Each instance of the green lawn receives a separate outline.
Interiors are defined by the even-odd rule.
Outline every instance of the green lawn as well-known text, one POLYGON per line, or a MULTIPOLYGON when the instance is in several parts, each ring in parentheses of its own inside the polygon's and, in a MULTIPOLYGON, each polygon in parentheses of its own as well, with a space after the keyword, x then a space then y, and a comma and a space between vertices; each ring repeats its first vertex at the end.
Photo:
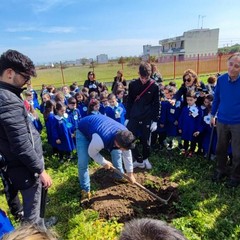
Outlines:
MULTIPOLYGON (((157 154, 152 154, 150 159, 153 164, 153 168, 149 173, 161 178, 164 173, 170 175, 170 180, 178 184, 179 200, 174 203, 175 218, 173 218, 171 224, 182 231, 188 239, 193 240, 209 239, 222 240, 235 240, 240 239, 240 198, 240 188, 236 189, 229 189, 225 188, 224 184, 217 185, 212 183, 210 179, 214 166, 214 162, 209 162, 202 157, 196 157, 189 159, 179 156, 179 150, 174 150, 170 152, 164 151, 157 154)), ((45 157, 47 169, 53 178, 54 184, 49 191, 50 202, 47 206, 47 216, 57 215, 59 220, 54 229, 62 239, 116 239, 123 225, 118 223, 116 219, 109 221, 99 218, 98 213, 92 210, 81 208, 79 204, 79 187, 76 163, 66 163, 60 166, 57 159, 48 154, 45 157)), ((4 196, 0 196, 1 207, 10 215, 4 196)), ((94 169, 98 166, 92 163, 91 168, 94 169)), ((14 225, 19 225, 13 221, 14 225)), ((44 148, 47 149, 47 144, 44 148)))
MULTIPOLYGON (((153 168, 149 173, 161 178, 164 173, 170 175, 170 180, 178 184, 179 200, 174 203, 174 210, 177 214, 172 220, 171 224, 182 231, 189 240, 235 240, 240 239, 240 188, 234 189, 228 189, 222 184, 218 185, 214 184, 210 181, 211 175, 214 169, 214 162, 209 162, 201 157, 196 157, 189 159, 185 159, 179 155, 178 149, 170 152, 164 151, 158 154, 152 154, 150 159, 153 164, 153 168)), ((84 209, 79 206, 79 187, 76 163, 66 163, 60 166, 57 159, 49 153, 46 141, 46 135, 43 131, 42 136, 46 152, 45 157, 47 170, 53 178, 54 184, 49 191, 50 202, 47 206, 47 210, 46 214, 48 217, 53 215, 58 216, 59 220, 54 229, 59 235, 61 239, 81 239, 85 240, 106 239, 116 239, 120 232, 123 225, 118 223, 116 218, 109 221, 99 218, 98 213, 88 209, 84 209)), ((37 79, 32 82, 35 87, 40 87, 41 83, 50 84, 60 86, 62 81, 60 68, 59 69, 39 70, 37 79)), ((64 69, 65 80, 67 84, 77 81, 81 84, 85 80, 87 72, 91 69, 88 66, 64 69)), ((121 66, 117 64, 98 66, 95 69, 98 80, 106 82, 111 82, 117 71, 121 66)), ((126 79, 131 79, 137 76, 137 67, 126 67, 125 72, 126 79)), ((0 198, 1 208, 7 212, 11 219, 12 219, 7 206, 4 195, 1 193, 0 198)), ((208 75, 199 77, 205 82, 208 75)), ((176 81, 178 86, 182 83, 180 78, 176 81)), ((92 169, 96 168, 97 164, 91 164, 92 169)), ((0 182, 0 189, 4 186, 0 182)), ((13 221, 14 226, 19 224, 13 221)))

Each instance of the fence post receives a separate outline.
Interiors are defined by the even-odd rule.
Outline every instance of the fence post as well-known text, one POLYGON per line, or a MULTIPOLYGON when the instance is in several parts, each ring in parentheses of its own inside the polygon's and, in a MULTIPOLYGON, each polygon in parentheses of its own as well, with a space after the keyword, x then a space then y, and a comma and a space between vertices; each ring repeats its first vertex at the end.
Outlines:
POLYGON ((62 62, 60 60, 60 66, 62 77, 63 85, 65 85, 65 81, 63 71, 62 62))
POLYGON ((176 77, 176 57, 175 55, 173 59, 174 61, 174 81, 176 77))
POLYGON ((222 55, 224 54, 220 53, 219 52, 218 59, 218 71, 220 74, 221 70, 221 65, 222 55))
POLYGON ((197 75, 199 75, 199 64, 200 58, 199 60, 199 55, 198 53, 197 60, 197 75))

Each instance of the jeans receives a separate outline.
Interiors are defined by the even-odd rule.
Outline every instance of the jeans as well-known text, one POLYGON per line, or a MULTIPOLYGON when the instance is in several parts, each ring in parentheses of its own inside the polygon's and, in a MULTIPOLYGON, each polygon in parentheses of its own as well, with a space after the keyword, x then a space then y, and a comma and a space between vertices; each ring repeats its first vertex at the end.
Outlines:
MULTIPOLYGON (((89 171, 88 166, 90 157, 89 156, 88 151, 89 141, 78 129, 76 132, 76 144, 78 159, 78 172, 79 176, 80 188, 85 191, 88 192, 90 191, 90 182, 89 171)), ((122 161, 122 151, 118 149, 113 149, 111 152, 111 157, 113 165, 116 168, 123 173, 124 173, 122 161)), ((117 174, 114 174, 114 178, 121 179, 122 177, 117 174)))
POLYGON ((90 157, 89 158, 88 151, 89 142, 87 139, 78 129, 76 132, 76 146, 78 158, 78 171, 80 186, 81 189, 87 191, 85 192, 89 192, 90 190, 90 181, 88 165, 90 157))

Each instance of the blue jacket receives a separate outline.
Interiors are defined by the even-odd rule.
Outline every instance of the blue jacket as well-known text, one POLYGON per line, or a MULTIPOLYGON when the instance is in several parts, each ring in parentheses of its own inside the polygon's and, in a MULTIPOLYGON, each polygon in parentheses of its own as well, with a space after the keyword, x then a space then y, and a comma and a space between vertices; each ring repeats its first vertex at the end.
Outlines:
POLYGON ((81 119, 79 123, 79 130, 84 134, 86 138, 90 141, 94 133, 98 134, 101 138, 104 144, 104 148, 110 151, 112 150, 114 145, 114 141, 116 134, 119 130, 127 130, 127 128, 121 124, 110 118, 106 116, 101 114, 96 114, 98 115, 90 115, 86 117, 81 119))

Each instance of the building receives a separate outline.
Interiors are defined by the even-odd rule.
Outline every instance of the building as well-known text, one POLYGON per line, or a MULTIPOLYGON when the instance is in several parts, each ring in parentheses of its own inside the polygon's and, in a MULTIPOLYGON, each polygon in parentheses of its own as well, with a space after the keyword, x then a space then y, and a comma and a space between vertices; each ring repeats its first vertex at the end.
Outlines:
POLYGON ((218 49, 219 33, 219 29, 195 29, 183 33, 183 35, 172 38, 165 39, 158 41, 162 49, 160 60, 161 62, 161 58, 171 58, 174 56, 176 56, 178 60, 183 60, 187 58, 206 57, 217 55, 218 49))
POLYGON ((96 60, 97 58, 97 63, 101 63, 99 64, 104 63, 108 63, 108 55, 106 54, 99 54, 101 55, 97 55, 96 60))
POLYGON ((157 57, 157 58, 161 56, 162 48, 161 46, 154 46, 148 45, 144 45, 143 48, 143 56, 146 60, 150 57, 148 56, 153 56, 157 57))

